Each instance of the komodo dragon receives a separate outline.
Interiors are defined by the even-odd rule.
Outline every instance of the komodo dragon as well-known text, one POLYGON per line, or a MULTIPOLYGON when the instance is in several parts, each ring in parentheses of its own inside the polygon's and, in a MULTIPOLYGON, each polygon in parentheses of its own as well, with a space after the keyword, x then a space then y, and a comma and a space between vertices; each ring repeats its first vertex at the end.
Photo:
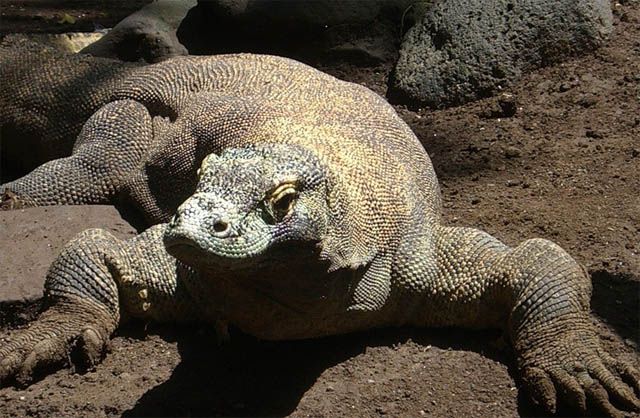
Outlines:
POLYGON ((111 335, 123 318, 133 317, 172 322, 196 319, 232 323, 245 332, 269 340, 312 338, 384 326, 504 327, 516 353, 518 366, 532 399, 554 412, 558 397, 582 411, 591 403, 610 415, 639 408, 640 371, 611 357, 600 344, 590 317, 591 282, 583 269, 560 246, 542 239, 530 239, 511 249, 483 231, 443 225, 437 180, 428 156, 414 134, 383 99, 364 87, 338 80, 300 63, 280 57, 243 54, 206 57, 182 57, 145 67, 121 70, 108 98, 95 101, 96 107, 77 138, 72 156, 48 162, 26 176, 6 185, 23 201, 38 204, 109 202, 122 194, 143 210, 150 222, 165 221, 124 242, 99 229, 85 231, 67 245, 49 271, 44 288, 48 307, 35 322, 0 346, 0 381, 30 382, 36 370, 73 359, 90 366, 98 362, 111 335))

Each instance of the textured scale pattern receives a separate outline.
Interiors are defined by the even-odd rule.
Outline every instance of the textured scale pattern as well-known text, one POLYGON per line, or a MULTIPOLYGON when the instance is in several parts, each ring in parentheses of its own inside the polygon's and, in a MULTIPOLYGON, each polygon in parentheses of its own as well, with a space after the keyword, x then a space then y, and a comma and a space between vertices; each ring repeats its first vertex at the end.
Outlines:
MULTIPOLYGON (((87 230, 67 245, 48 273, 45 293, 50 306, 31 327, 15 332, 10 341, 0 347, 0 379, 28 383, 38 368, 66 362, 71 352, 89 366, 97 363, 112 332, 128 316, 175 322, 197 319, 209 321, 220 330, 227 322, 263 339, 311 338, 389 325, 503 327, 514 348, 525 385, 533 399, 553 413, 558 397, 583 412, 592 404, 609 415, 640 408, 640 372, 631 365, 617 361, 602 349, 590 317, 591 282, 584 269, 556 244, 542 239, 528 240, 511 249, 483 231, 441 225, 438 184, 430 160, 414 134, 383 99, 362 86, 346 83, 290 59, 246 54, 208 57, 181 57, 153 65, 112 70, 112 77, 83 87, 82 113, 60 116, 59 126, 73 126, 84 114, 85 126, 58 134, 59 149, 47 158, 54 158, 23 177, 1 186, 6 196, 5 206, 97 203, 123 201, 136 206, 153 226, 132 240, 121 241, 100 230, 87 230), (75 139, 75 146, 65 154, 64 144, 75 139)), ((42 68, 15 78, 13 66, 38 64, 36 47, 5 43, 2 80, 25 101, 52 103, 52 112, 65 108, 54 101, 60 87, 46 77, 65 67, 72 77, 83 78, 63 65, 67 60, 93 60, 45 53, 42 68), (42 92, 29 87, 39 81, 42 92)), ((2 123, 27 116, 0 90, 2 123)))

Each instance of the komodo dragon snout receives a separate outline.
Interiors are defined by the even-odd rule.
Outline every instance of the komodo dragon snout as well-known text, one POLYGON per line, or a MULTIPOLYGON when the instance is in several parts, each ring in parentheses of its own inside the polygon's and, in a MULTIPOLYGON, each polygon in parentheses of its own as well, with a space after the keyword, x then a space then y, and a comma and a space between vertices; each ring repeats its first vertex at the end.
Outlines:
POLYGON ((206 157, 198 171, 199 180, 195 193, 179 207, 164 235, 164 243, 170 253, 178 258, 198 265, 206 261, 208 267, 238 265, 248 268, 268 256, 272 260, 275 252, 283 251, 287 245, 305 243, 315 245, 320 241, 327 228, 327 198, 325 177, 320 162, 313 154, 298 146, 274 144, 257 147, 229 149, 220 155, 212 154, 206 157))

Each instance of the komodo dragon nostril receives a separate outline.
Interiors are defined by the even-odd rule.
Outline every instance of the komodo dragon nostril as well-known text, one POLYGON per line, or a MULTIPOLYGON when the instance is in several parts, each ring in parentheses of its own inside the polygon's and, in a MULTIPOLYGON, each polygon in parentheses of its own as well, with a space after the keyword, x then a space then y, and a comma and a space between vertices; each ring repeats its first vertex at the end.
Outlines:
POLYGON ((230 228, 229 227, 229 223, 223 220, 216 220, 213 225, 213 229, 215 233, 215 235, 221 237, 225 237, 229 235, 230 228))

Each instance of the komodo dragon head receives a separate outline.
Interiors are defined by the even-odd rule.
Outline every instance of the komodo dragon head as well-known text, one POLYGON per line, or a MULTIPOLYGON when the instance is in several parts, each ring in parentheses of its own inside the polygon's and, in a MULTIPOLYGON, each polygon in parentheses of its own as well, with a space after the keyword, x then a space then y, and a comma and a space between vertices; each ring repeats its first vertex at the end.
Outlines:
POLYGON ((321 163, 313 153, 298 146, 274 144, 225 150, 221 155, 211 154, 205 158, 198 173, 199 180, 195 193, 179 207, 164 236, 165 246, 171 254, 191 265, 224 270, 255 269, 256 264, 272 263, 280 257, 286 257, 293 252, 287 251, 292 245, 296 246, 296 259, 301 255, 301 247, 309 247, 309 256, 317 252, 317 245, 327 231, 328 216, 326 176, 321 163))

